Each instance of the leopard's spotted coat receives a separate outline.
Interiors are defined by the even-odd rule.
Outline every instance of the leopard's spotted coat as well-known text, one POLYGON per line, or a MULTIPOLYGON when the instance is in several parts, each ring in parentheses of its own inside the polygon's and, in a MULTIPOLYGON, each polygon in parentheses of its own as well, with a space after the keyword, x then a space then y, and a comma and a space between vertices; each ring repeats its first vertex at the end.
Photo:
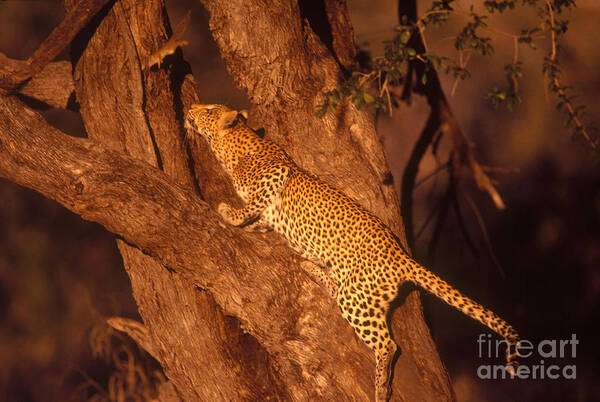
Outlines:
MULTIPOLYGON (((217 209, 225 221, 235 226, 246 225, 254 229, 263 230, 273 229, 285 237, 293 248, 308 260, 302 265, 312 278, 326 287, 331 295, 336 298, 343 314, 360 338, 376 353, 376 401, 386 400, 389 392, 390 367, 397 346, 390 336, 386 319, 388 307, 403 282, 410 281, 424 288, 451 305, 487 326, 505 338, 510 346, 516 345, 519 339, 515 330, 493 312, 466 297, 415 261, 402 249, 392 231, 376 217, 338 190, 300 169, 282 149, 271 141, 261 138, 247 126, 241 114, 222 105, 195 105, 189 110, 186 120, 186 127, 202 135, 232 180, 237 193, 246 204, 242 209, 235 209, 223 202, 217 209)), ((507 350, 507 368, 514 370, 516 356, 507 350)))

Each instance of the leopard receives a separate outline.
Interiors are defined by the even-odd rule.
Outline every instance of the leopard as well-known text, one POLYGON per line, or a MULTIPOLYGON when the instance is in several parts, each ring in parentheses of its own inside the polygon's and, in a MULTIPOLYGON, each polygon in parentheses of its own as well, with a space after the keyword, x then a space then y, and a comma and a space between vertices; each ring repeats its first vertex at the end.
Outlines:
POLYGON ((344 317, 358 336, 375 353, 375 401, 387 401, 390 395, 391 367, 398 347, 391 336, 388 324, 388 311, 402 284, 411 281, 496 332, 506 341, 506 370, 513 375, 518 366, 516 349, 520 339, 515 329, 493 312, 467 297, 413 259, 400 244, 396 235, 379 218, 333 186, 300 168, 280 146, 258 134, 247 123, 247 112, 234 110, 220 104, 198 104, 190 106, 185 119, 186 136, 205 139, 217 160, 230 178, 237 194, 243 202, 243 208, 235 208, 227 203, 220 203, 216 209, 224 221, 232 226, 243 226, 252 231, 274 231, 284 237, 292 248, 304 258, 301 267, 311 279, 321 285, 337 303, 344 317))

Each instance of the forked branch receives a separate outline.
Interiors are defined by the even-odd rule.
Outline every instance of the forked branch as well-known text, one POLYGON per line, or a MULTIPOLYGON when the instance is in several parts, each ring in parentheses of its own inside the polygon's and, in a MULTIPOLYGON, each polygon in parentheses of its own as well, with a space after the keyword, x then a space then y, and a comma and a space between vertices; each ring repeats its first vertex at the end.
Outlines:
POLYGON ((57 57, 60 52, 68 46, 76 35, 110 0, 81 0, 67 15, 63 20, 42 43, 34 53, 22 66, 17 72, 8 72, 5 70, 0 70, 0 90, 9 91, 15 90, 27 80, 44 69, 46 65, 57 57))

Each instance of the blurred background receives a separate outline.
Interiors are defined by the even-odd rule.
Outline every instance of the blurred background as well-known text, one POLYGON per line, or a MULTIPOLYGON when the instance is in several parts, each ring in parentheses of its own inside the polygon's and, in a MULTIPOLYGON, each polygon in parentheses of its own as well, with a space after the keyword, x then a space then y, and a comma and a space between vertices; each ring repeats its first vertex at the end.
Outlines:
MULTIPOLYGON (((473 252, 460 233, 455 214, 448 215, 431 269, 468 295, 498 313, 535 345, 543 340, 579 339, 576 358, 545 359, 543 365, 576 365, 576 379, 491 380, 478 378, 477 369, 482 364, 502 364, 502 359, 479 358, 477 339, 484 328, 431 296, 424 295, 425 314, 444 363, 448 369, 459 401, 599 401, 600 348, 596 343, 596 325, 600 318, 600 169, 585 146, 573 142, 540 70, 548 44, 541 38, 536 52, 521 46, 519 55, 524 64, 524 76, 521 82, 523 103, 512 113, 483 99, 492 87, 505 85, 503 69, 513 58, 513 39, 497 32, 517 33, 538 23, 534 14, 517 10, 488 21, 496 52, 493 57, 472 56, 468 65, 473 77, 456 85, 452 77, 440 74, 452 108, 466 136, 473 141, 475 154, 481 164, 508 168, 507 172, 492 175, 508 208, 499 212, 486 194, 480 192, 467 174, 461 182, 460 210, 477 251, 473 252), (477 215, 482 217, 495 258, 487 246, 477 215), (473 209, 464 194, 472 199, 478 210, 473 209)), ((138 318, 128 280, 114 242, 114 236, 96 224, 85 221, 37 193, 0 179, 0 401, 28 401, 110 399, 109 386, 120 363, 130 357, 146 368, 149 382, 161 380, 159 368, 125 338, 112 333, 102 325, 104 318, 115 315, 138 318)), ((594 0, 580 0, 570 16, 571 21, 560 55, 564 84, 573 86, 579 103, 587 105, 590 118, 600 125, 596 96, 600 89, 600 4, 594 0)), ((191 43, 183 49, 186 58, 191 63, 202 100, 242 109, 250 106, 245 94, 234 87, 208 29, 208 17, 200 2, 178 1, 167 4, 173 26, 191 9, 193 18, 184 37, 191 43)), ((27 59, 64 16, 62 8, 53 1, 0 1, 0 51, 12 58, 27 59)), ((390 115, 378 114, 377 122, 398 190, 408 158, 430 112, 424 100, 415 96, 410 105, 403 104, 390 115)), ((392 37, 397 24, 396 1, 348 0, 358 44, 375 58, 383 52, 381 42, 392 37)), ((434 224, 423 225, 445 191, 447 177, 443 171, 419 185, 414 194, 415 232, 420 232, 414 252, 424 262, 434 224)), ((470 1, 459 1, 456 6, 460 11, 443 30, 428 29, 425 33, 430 50, 454 58, 453 36, 465 23, 470 1)), ((43 112, 47 120, 69 134, 83 136, 83 127, 77 112, 49 110, 43 112)), ((424 178, 437 168, 436 160, 429 154, 421 164, 419 178, 424 178)), ((523 364, 539 366, 541 358, 536 353, 523 364)), ((430 1, 419 2, 420 11, 429 8, 430 1)), ((449 144, 441 143, 441 156, 449 144)))

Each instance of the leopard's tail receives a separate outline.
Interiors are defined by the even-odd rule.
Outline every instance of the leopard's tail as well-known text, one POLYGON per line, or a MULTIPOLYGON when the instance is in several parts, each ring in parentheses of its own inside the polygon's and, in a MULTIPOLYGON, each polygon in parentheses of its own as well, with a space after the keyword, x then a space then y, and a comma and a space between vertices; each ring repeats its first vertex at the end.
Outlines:
POLYGON ((480 304, 465 296, 446 282, 425 268, 415 263, 411 265, 410 272, 407 279, 420 286, 461 311, 465 314, 487 326, 506 340, 506 369, 509 374, 515 375, 518 364, 517 357, 518 355, 517 350, 520 339, 518 333, 511 326, 492 311, 485 308, 480 304))

